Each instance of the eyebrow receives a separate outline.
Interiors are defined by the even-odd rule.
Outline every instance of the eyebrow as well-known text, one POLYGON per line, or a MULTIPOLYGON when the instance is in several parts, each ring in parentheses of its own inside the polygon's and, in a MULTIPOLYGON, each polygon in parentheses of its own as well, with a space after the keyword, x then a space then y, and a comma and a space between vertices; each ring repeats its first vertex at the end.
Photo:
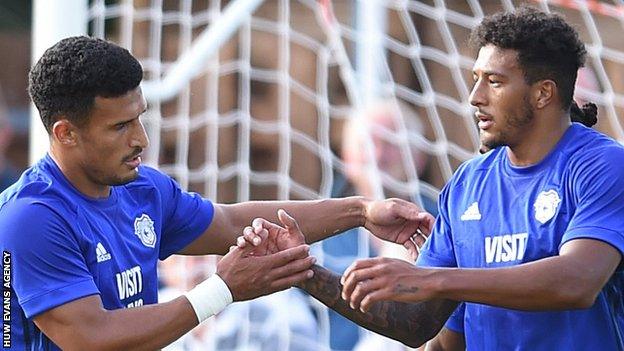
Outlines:
MULTIPOLYGON (((486 71, 482 71, 483 74, 487 76, 494 75, 499 76, 506 77, 507 75, 497 71, 484 70, 486 71)), ((477 73, 474 69, 472 72, 473 75, 477 75, 477 73)))
POLYGON ((147 111, 147 108, 145 108, 140 114, 135 117, 125 120, 116 122, 112 124, 113 126, 121 124, 127 123, 134 120, 138 118, 142 115, 147 111))

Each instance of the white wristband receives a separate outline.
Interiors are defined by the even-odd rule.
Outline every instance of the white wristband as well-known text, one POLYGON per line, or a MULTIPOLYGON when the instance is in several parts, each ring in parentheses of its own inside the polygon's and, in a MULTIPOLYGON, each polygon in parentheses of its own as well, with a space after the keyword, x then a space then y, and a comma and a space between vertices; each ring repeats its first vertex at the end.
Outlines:
POLYGON ((229 289, 223 280, 215 273, 210 277, 189 291, 183 294, 187 297, 197 316, 199 323, 216 314, 223 310, 228 305, 233 302, 233 298, 229 289))

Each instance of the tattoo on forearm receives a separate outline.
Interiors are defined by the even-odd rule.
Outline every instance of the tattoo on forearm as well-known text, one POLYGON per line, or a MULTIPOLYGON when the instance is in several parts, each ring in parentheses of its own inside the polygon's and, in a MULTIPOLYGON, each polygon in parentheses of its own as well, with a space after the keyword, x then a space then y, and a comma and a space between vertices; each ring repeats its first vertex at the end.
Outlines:
POLYGON ((399 293, 414 293, 418 291, 420 289, 417 287, 409 286, 405 286, 401 284, 399 284, 395 287, 394 292, 399 293))
POLYGON ((322 267, 313 265, 314 277, 299 286, 324 304, 356 323, 370 330, 402 342, 412 347, 417 347, 436 335, 456 307, 458 303, 450 300, 435 300, 419 303, 403 303, 391 301, 379 302, 373 305, 369 312, 363 313, 358 310, 353 310, 341 297, 341 285, 339 276, 322 267))

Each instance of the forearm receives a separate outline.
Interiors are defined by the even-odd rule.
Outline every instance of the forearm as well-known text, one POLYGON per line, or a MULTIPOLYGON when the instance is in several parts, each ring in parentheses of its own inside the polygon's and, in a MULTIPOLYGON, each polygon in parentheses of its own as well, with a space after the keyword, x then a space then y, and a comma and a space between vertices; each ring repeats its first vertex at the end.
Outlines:
POLYGON ((306 238, 306 243, 312 243, 352 228, 364 225, 365 217, 365 206, 366 200, 362 197, 347 197, 349 198, 328 199, 305 201, 255 201, 229 205, 220 205, 229 218, 233 233, 237 233, 233 240, 241 233, 244 227, 249 225, 254 218, 261 217, 278 224, 277 209, 283 209, 296 219, 306 238))
POLYGON ((95 312, 93 304, 100 299, 94 296, 85 299, 78 304, 71 307, 72 311, 68 311, 46 316, 45 320, 36 317, 35 322, 55 343, 65 350, 152 350, 159 349, 171 343, 189 331, 199 323, 191 305, 185 297, 180 297, 170 302, 133 308, 112 310, 105 310, 100 306, 95 312), (80 322, 66 318, 70 314, 81 313, 80 322), (84 312, 87 308, 91 312, 84 312))
POLYGON ((300 287, 326 305, 352 321, 370 330, 399 341, 412 347, 418 347, 436 335, 457 305, 457 302, 446 300, 435 300, 419 303, 410 304, 394 302, 381 302, 374 305, 369 312, 365 313, 350 308, 348 304, 341 298, 341 290, 340 277, 324 268, 316 265, 312 267, 315 273, 313 278, 302 283, 300 287))
POLYGON ((123 309, 108 313, 106 324, 111 338, 102 338, 101 342, 108 343, 107 339, 112 339, 107 349, 116 350, 153 350, 162 348, 176 340, 198 325, 197 317, 186 297, 180 297, 172 301, 155 305, 149 305, 138 308, 123 309))
POLYGON ((467 301, 520 310, 563 310, 590 307, 605 281, 601 281, 592 271, 592 266, 564 256, 554 256, 536 261, 511 267, 488 269, 443 269, 438 276, 440 291, 436 296, 463 301, 467 301))

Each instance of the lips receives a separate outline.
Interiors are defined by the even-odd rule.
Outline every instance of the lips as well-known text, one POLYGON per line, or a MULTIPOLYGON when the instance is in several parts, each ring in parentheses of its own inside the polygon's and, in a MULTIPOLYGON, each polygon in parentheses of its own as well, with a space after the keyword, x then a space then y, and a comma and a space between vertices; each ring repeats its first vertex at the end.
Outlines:
POLYGON ((136 168, 137 167, 141 164, 142 160, 141 158, 142 152, 140 152, 128 158, 124 161, 125 164, 132 168, 136 168))
POLYGON ((482 130, 486 130, 490 128, 491 128, 494 123, 494 122, 493 118, 489 115, 481 113, 482 112, 476 111, 475 115, 478 120, 478 127, 482 130))
POLYGON ((136 157, 131 159, 127 161, 124 163, 132 168, 135 168, 139 166, 141 163, 141 156, 136 156, 136 157))

